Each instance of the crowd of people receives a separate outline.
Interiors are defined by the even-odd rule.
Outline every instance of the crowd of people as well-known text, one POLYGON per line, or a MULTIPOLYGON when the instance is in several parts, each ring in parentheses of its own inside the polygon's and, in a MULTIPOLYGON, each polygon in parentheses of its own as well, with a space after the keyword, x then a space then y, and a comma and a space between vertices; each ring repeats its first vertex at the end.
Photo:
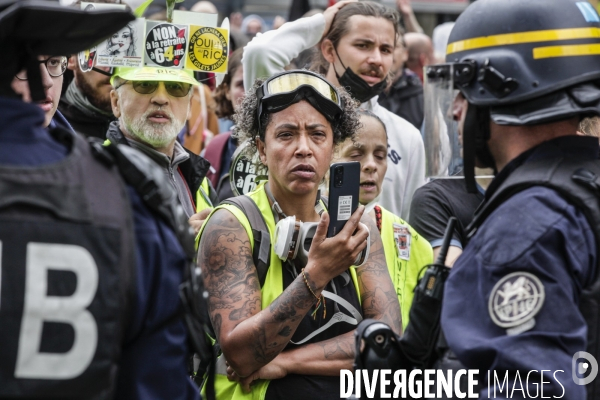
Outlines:
MULTIPOLYGON (((597 247, 600 242, 600 169, 599 159, 600 73, 599 38, 600 18, 592 6, 573 0, 477 0, 453 24, 440 26, 433 36, 445 51, 422 31, 408 0, 397 0, 395 9, 370 1, 344 0, 289 22, 277 17, 271 30, 259 15, 233 15, 227 73, 218 87, 214 76, 181 68, 83 66, 77 54, 106 39, 108 56, 129 56, 135 53, 131 10, 92 11, 45 2, 7 0, 0 3, 0 46, 6 59, 0 71, 0 334, 0 398, 153 399, 295 399, 340 397, 340 370, 351 370, 361 347, 355 344, 355 330, 362 320, 374 319, 389 326, 397 338, 423 319, 412 321, 414 292, 426 267, 433 264, 446 240, 442 263, 451 268, 444 292, 440 336, 429 352, 452 357, 467 368, 515 373, 534 371, 543 383, 546 371, 575 371, 574 353, 585 351, 599 358, 597 317, 600 294, 597 247), (348 211, 343 229, 331 236, 327 228, 338 215, 328 215, 331 164, 359 162, 357 209, 348 211), (245 191, 234 187, 237 166, 266 171, 245 191), (476 167, 494 171, 491 185, 476 179, 476 167), (444 234, 450 217, 459 219, 449 239, 444 234)), ((549 380, 545 392, 571 399, 586 399, 586 390, 574 380, 549 380)), ((480 395, 485 398, 501 384, 481 375, 480 395)), ((217 13, 213 4, 200 0, 191 11, 217 13)), ((588 385, 587 398, 600 398, 600 382, 588 385)), ((164 11, 148 8, 148 19, 164 20, 164 11)))

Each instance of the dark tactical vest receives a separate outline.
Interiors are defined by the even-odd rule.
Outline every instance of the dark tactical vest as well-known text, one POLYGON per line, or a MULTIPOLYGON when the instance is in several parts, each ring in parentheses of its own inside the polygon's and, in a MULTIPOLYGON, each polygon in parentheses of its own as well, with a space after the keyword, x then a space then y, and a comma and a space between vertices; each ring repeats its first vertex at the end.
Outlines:
MULTIPOLYGON (((556 191, 570 203, 583 212, 595 235, 597 254, 596 278, 592 284, 582 290, 579 305, 580 311, 587 322, 588 330, 588 345, 586 351, 593 355, 596 360, 600 360, 600 239, 600 160, 581 161, 573 157, 556 157, 550 160, 528 162, 517 168, 500 186, 488 201, 481 206, 476 212, 473 220, 467 229, 469 237, 473 236, 489 215, 504 202, 517 193, 533 186, 542 186, 550 188, 556 191)), ((600 375, 591 383, 586 385, 588 399, 600 399, 600 375)))
POLYGON ((99 162, 92 154, 92 149, 86 141, 78 136, 64 134, 72 144, 70 154, 60 162, 39 167, 0 167, 0 398, 15 397, 19 398, 46 397, 65 399, 112 399, 125 325, 134 293, 134 245, 132 216, 125 185, 117 168, 109 163, 99 162))

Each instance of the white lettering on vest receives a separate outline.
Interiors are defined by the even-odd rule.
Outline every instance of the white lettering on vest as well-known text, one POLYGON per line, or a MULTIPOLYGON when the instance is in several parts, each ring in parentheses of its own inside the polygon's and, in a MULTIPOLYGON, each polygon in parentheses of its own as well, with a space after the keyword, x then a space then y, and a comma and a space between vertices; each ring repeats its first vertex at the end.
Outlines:
POLYGON ((96 351, 98 339, 97 324, 91 313, 86 310, 95 296, 98 285, 98 270, 95 262, 89 251, 80 246, 63 244, 29 243, 27 247, 25 298, 15 373, 15 378, 42 379, 69 379, 79 376, 90 364, 96 351), (72 347, 67 353, 39 353, 44 321, 66 323, 73 327, 76 336, 72 347), (77 276, 77 286, 72 296, 47 296, 48 274, 49 269, 71 271, 77 276))

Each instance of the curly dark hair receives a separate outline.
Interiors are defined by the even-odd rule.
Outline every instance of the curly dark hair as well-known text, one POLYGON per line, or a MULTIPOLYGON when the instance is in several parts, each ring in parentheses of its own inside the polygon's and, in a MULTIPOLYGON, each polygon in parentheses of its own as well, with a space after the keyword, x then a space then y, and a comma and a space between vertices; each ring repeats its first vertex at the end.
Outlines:
MULTIPOLYGON (((258 78, 251 89, 247 91, 238 110, 234 115, 235 129, 233 134, 238 140, 238 144, 248 140, 250 143, 248 150, 251 153, 257 153, 256 143, 254 139, 258 136, 264 143, 266 129, 271 119, 271 114, 264 114, 261 122, 262 130, 259 132, 259 127, 257 114, 258 102, 256 93, 258 89, 264 81, 258 78)), ((336 88, 343 104, 343 111, 339 120, 330 123, 333 131, 333 141, 335 146, 349 138, 354 139, 360 126, 359 117, 357 111, 358 103, 342 88, 336 88)))
POLYGON ((219 118, 233 117, 234 109, 231 100, 227 99, 226 95, 231 90, 231 81, 236 72, 242 65, 243 48, 239 48, 229 56, 227 73, 224 78, 222 83, 216 89, 214 95, 214 100, 216 104, 215 112, 219 118))

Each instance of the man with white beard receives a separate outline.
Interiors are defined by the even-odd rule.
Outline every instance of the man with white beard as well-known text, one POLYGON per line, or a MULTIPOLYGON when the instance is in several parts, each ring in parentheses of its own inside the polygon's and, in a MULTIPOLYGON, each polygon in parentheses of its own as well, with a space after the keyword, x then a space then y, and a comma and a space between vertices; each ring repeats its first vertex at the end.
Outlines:
POLYGON ((186 150, 177 141, 177 136, 184 126, 189 115, 192 97, 192 86, 200 84, 194 79, 192 70, 143 67, 145 68, 116 68, 110 82, 114 88, 111 92, 111 104, 113 113, 118 120, 110 124, 106 137, 110 142, 130 145, 142 151, 163 168, 173 186, 193 228, 197 232, 208 214, 213 203, 216 204, 216 195, 206 176, 211 164, 203 158, 186 150))

